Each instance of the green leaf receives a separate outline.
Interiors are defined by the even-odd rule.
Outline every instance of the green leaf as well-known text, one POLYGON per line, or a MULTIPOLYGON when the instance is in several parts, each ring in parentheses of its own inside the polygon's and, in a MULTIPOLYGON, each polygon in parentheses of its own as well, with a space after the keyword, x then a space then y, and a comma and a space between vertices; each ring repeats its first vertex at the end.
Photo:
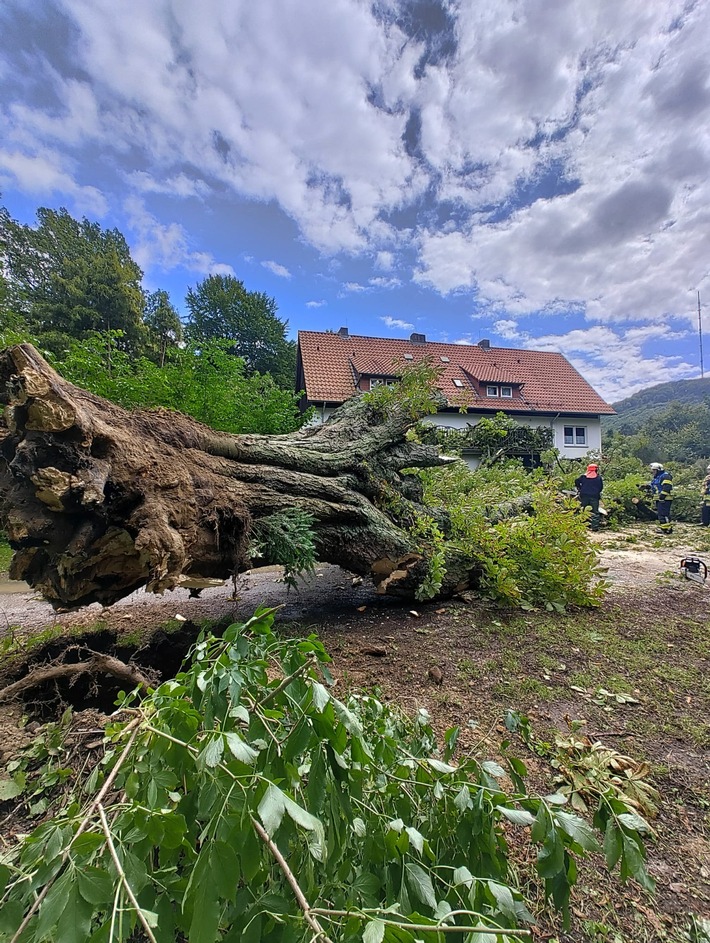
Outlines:
POLYGON ((620 858, 622 850, 622 832, 618 827, 613 817, 610 817, 606 826, 604 838, 604 852, 608 869, 612 870, 620 858))
POLYGON ((564 794, 560 792, 556 792, 545 797, 546 802, 551 805, 566 805, 568 801, 568 797, 564 794))
POLYGON ((96 867, 87 866, 77 869, 77 876, 79 892, 84 900, 95 905, 108 904, 114 897, 114 883, 107 872, 96 867))
POLYGON ((454 886, 463 885, 467 887, 471 887, 475 878, 466 866, 460 866, 454 870, 453 877, 453 882, 454 886))
POLYGON ((15 798, 21 794, 23 790, 16 782, 12 780, 5 779, 0 781, 0 801, 6 801, 15 798))
POLYGON ((311 686, 313 701, 314 706, 319 713, 323 711, 330 700, 330 695, 325 686, 318 682, 313 682, 311 686))
POLYGON ((4 934, 7 939, 11 939, 21 923, 24 916, 25 908, 21 901, 14 900, 9 900, 0 907, 0 934, 4 934))
POLYGON ((152 929, 154 929, 158 926, 159 920, 159 916, 156 912, 147 910, 141 908, 140 912, 147 925, 152 929))
POLYGON ((209 742, 203 751, 201 755, 206 765, 211 768, 216 767, 221 761, 224 749, 224 741, 221 734, 216 734, 209 742))
POLYGON ((94 907, 80 896, 77 886, 73 885, 70 889, 63 902, 63 909, 57 925, 57 933, 55 939, 64 943, 86 943, 88 936, 94 907))
POLYGON ((245 706, 240 704, 232 708, 229 712, 230 716, 248 725, 250 720, 249 712, 245 706))
POLYGON ((542 842, 544 839, 550 827, 550 817, 544 803, 541 801, 531 831, 531 839, 535 842, 542 842))
POLYGON ((433 758, 428 758, 427 763, 436 771, 442 773, 447 773, 456 772, 457 768, 448 764, 433 758))
POLYGON ((501 779, 505 777, 506 773, 502 766, 498 763, 493 761, 487 761, 482 764, 482 769, 487 773, 497 779, 501 779))
POLYGON ((90 832, 86 831, 72 842, 72 850, 75 855, 88 855, 102 847, 106 839, 104 832, 90 832))
POLYGON ((231 901, 236 897, 241 871, 237 854, 234 848, 224 841, 214 841, 211 846, 209 855, 210 871, 217 890, 222 898, 231 901))
POLYGON ((272 836, 278 828, 282 820, 286 807, 285 801, 286 797, 278 787, 270 783, 258 807, 258 814, 267 832, 272 836))
POLYGON ((525 810, 511 808, 504 806, 497 806, 498 811, 506 818, 513 823, 517 825, 526 826, 532 825, 535 821, 535 817, 529 812, 525 810))
POLYGON ((385 933, 386 925, 381 919, 372 919, 374 920, 369 920, 364 929, 362 937, 363 943, 382 943, 385 933))
POLYGON ((421 854, 424 848, 424 838, 418 830, 412 827, 406 827, 405 831, 409 837, 411 845, 421 854))
POLYGON ((405 865, 405 872, 407 876, 407 881, 412 892, 420 901, 435 910, 437 904, 436 897, 430 875, 419 865, 408 861, 405 865))
POLYGON ((618 816, 619 822, 626 828, 642 833, 652 833, 651 825, 641 816, 635 813, 623 813, 618 816))
POLYGON ((537 862, 537 869, 541 877, 550 879, 554 877, 564 870, 564 846, 562 841, 556 831, 551 830, 548 834, 542 847, 538 853, 537 862))
POLYGON ((630 873, 646 890, 653 891, 655 888, 655 882, 648 874, 642 852, 638 844, 631 838, 627 836, 623 836, 623 849, 624 859, 630 873))
POLYGON ((495 881, 489 880, 487 883, 489 889, 495 900, 500 913, 514 921, 516 920, 516 911, 514 899, 510 888, 495 881))
POLYGON ((66 870, 57 880, 40 906, 35 935, 35 939, 42 940, 46 938, 59 939, 58 935, 50 932, 57 924, 64 910, 65 903, 72 890, 72 883, 70 873, 66 870))
POLYGON ((351 889, 357 897, 362 900, 363 906, 375 906, 377 902, 381 884, 377 876, 367 871, 360 871, 352 882, 351 889))
POLYGON ((351 711, 340 701, 333 699, 333 705, 336 715, 348 732, 353 736, 362 737, 363 733, 362 725, 356 715, 351 711))
POLYGON ((253 765, 256 761, 258 757, 258 751, 254 750, 253 747, 246 743, 236 732, 231 731, 224 734, 225 739, 231 752, 237 760, 247 765, 253 765))
POLYGON ((367 828, 365 822, 361 818, 357 817, 353 819, 352 827, 355 833, 360 838, 364 837, 367 833, 367 828))
POLYGON ((555 820, 569 837, 581 847, 586 850, 597 852, 602 850, 591 827, 582 819, 579 816, 559 810, 557 810, 552 814, 555 820))
POLYGON ((310 831, 322 832, 322 825, 319 820, 285 794, 282 794, 285 806, 285 810, 291 819, 297 824, 310 831))
POLYGON ((216 889, 213 883, 206 877, 198 882, 194 899, 192 918, 190 925, 189 936, 190 943, 214 943, 219 938, 218 931, 221 908, 216 899, 216 889))
POLYGON ((464 784, 454 799, 454 804, 462 813, 473 806, 468 786, 464 784))

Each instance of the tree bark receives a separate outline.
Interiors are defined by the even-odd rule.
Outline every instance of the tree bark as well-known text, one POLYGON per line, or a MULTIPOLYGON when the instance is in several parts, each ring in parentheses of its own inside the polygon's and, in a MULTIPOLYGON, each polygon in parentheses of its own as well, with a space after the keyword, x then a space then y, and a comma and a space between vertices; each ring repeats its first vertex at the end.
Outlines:
MULTIPOLYGON (((10 576, 27 581, 57 608, 73 608, 97 601, 107 606, 140 587, 159 593, 191 580, 224 579, 250 566, 249 537, 262 520, 296 507, 312 516, 318 559, 373 578, 380 591, 413 599, 429 571, 428 558, 406 530, 421 510, 421 488, 416 476, 403 474, 403 469, 441 465, 454 459, 439 456, 437 447, 408 442, 405 435, 416 419, 402 402, 381 415, 360 396, 349 401, 324 424, 277 436, 220 434, 185 416, 162 409, 129 412, 64 381, 28 343, 0 352, 0 398, 6 405, 0 468, 0 520, 15 551, 10 576)), ((445 596, 466 587, 471 563, 453 552, 447 556, 446 575, 438 595, 445 596)), ((427 509, 445 529, 446 514, 427 509)))

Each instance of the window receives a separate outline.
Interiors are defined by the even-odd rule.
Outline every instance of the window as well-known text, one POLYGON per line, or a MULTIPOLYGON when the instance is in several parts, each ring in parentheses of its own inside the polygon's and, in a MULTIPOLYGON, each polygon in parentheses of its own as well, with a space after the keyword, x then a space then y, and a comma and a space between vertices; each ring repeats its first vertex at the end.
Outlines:
POLYGON ((486 388, 486 393, 487 397, 498 397, 498 387, 493 385, 488 385, 486 388))
POLYGON ((513 394, 513 390, 511 386, 501 386, 500 393, 501 398, 512 398, 513 394))
POLYGON ((464 384, 463 381, 457 378, 453 378, 452 382, 455 386, 459 388, 463 388, 464 384))
POLYGON ((449 363, 450 362, 450 358, 442 355, 440 358, 441 362, 445 363, 449 363))
POLYGON ((564 426, 564 445, 585 446, 587 445, 587 431, 586 427, 572 426, 564 426))
POLYGON ((404 359, 410 361, 414 360, 413 359, 413 355, 409 353, 405 353, 404 355, 404 359))
POLYGON ((370 390, 374 389, 380 386, 384 385, 388 387, 394 387, 396 381, 377 378, 370 378, 370 390))

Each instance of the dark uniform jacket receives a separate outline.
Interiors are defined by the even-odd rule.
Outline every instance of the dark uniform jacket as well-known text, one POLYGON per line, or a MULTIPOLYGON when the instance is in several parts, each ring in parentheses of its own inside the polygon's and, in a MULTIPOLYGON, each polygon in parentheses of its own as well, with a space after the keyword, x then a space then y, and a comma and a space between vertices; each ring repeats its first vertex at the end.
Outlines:
POLYGON ((575 481, 575 485, 580 494, 584 496, 599 497, 603 489, 603 481, 599 474, 592 478, 588 477, 584 474, 578 477, 575 481))

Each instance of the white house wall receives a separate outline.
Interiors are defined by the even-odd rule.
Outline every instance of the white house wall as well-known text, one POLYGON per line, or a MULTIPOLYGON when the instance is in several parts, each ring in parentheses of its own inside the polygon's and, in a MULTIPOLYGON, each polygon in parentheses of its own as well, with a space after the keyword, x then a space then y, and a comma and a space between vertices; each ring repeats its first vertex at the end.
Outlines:
MULTIPOLYGON (((553 429, 553 446, 559 450, 561 456, 571 458, 582 458, 590 451, 601 451, 601 425, 600 418, 596 416, 581 417, 577 416, 563 416, 549 417, 516 413, 512 418, 521 425, 526 425, 534 428, 541 426, 553 429), (586 428, 586 443, 582 445, 569 445, 564 442, 564 426, 582 427, 586 428)), ((443 428, 463 429, 469 424, 475 424, 483 416, 457 413, 438 413, 425 420, 443 428)), ((335 409, 331 407, 324 408, 316 406, 313 424, 320 424, 332 415, 335 409)), ((474 467, 477 463, 469 459, 468 464, 474 467)))

